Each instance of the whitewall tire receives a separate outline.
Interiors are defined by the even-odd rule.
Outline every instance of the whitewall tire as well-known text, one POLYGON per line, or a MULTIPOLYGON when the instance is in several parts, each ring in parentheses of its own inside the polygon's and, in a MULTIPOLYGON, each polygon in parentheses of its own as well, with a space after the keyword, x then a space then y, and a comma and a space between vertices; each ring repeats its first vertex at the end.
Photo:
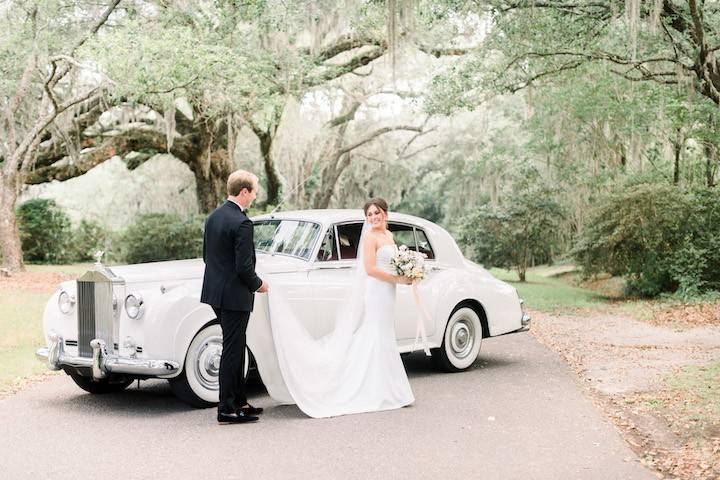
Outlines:
POLYGON ((458 372, 470 368, 478 357, 481 347, 483 332, 481 320, 477 312, 468 306, 461 306, 453 311, 447 323, 441 347, 433 350, 433 360, 440 369, 450 372, 458 372))
MULTIPOLYGON (((217 406, 219 398, 219 370, 222 351, 222 330, 219 324, 210 324, 201 329, 192 340, 186 354, 183 371, 179 376, 170 380, 171 387, 175 395, 184 402, 196 407, 201 408, 217 406)), ((245 363, 244 367, 246 378, 249 364, 249 352, 246 348, 245 363)))

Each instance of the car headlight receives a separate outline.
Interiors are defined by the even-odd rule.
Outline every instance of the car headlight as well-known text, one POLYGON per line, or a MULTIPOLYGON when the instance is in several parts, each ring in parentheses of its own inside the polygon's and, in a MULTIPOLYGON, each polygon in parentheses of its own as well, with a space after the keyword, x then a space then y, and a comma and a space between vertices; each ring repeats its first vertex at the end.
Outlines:
POLYGON ((138 295, 130 294, 126 298, 124 304, 126 312, 129 318, 133 319, 137 319, 141 317, 144 311, 144 305, 142 296, 138 295))
POLYGON ((75 302, 75 298, 63 289, 60 294, 58 298, 58 307, 63 314, 67 315, 72 312, 75 302))

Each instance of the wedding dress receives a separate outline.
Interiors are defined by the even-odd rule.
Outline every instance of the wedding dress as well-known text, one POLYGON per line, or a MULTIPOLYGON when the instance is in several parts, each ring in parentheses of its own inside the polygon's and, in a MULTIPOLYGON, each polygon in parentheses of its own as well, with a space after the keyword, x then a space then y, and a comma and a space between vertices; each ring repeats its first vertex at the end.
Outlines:
MULTIPOLYGON (((339 313, 333 332, 319 339, 313 338, 294 314, 280 287, 271 284, 268 294, 269 325, 252 325, 248 331, 248 343, 253 351, 260 375, 271 397, 284 404, 295 403, 305 414, 316 418, 399 408, 413 403, 414 397, 397 348, 393 315, 395 299, 395 284, 379 280, 366 275, 360 251, 358 257, 354 297, 347 309, 339 313)), ((393 244, 380 247, 376 254, 376 266, 392 274, 390 260, 398 248, 393 244)))

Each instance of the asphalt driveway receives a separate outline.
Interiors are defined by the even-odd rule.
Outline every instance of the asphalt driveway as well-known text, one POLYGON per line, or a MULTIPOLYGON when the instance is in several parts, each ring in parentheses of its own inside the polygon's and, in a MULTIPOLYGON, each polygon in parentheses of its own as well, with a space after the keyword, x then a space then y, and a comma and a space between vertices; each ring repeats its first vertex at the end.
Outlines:
POLYGON ((555 353, 542 346, 530 334, 517 334, 486 340, 476 368, 459 374, 438 373, 421 353, 404 358, 417 403, 401 410, 316 420, 304 416, 295 406, 276 406, 257 381, 250 384, 250 402, 267 409, 258 424, 217 426, 214 409, 200 410, 189 408, 174 398, 165 381, 137 382, 123 394, 93 396, 82 391, 65 375, 54 377, 0 400, 0 451, 2 479, 41 479, 116 478, 125 480, 214 478, 219 479, 445 479, 654 479, 610 424, 583 393, 574 375, 555 353))

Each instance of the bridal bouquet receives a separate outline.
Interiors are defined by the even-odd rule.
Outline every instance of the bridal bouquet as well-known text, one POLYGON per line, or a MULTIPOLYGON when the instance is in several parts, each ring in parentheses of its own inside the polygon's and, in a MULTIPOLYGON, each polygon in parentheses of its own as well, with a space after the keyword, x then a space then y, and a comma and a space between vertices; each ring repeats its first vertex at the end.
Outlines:
POLYGON ((398 248, 398 252, 395 256, 391 258, 390 263, 398 275, 401 275, 412 279, 413 283, 411 289, 420 314, 417 318, 416 327, 416 338, 413 346, 413 350, 420 348, 424 350, 426 355, 430 356, 431 354, 428 344, 424 323, 431 324, 431 318, 420 297, 417 282, 423 279, 428 271, 425 262, 427 255, 409 249, 404 244, 398 248))
POLYGON ((416 281, 422 280, 427 272, 427 269, 425 265, 425 258, 428 258, 425 254, 408 249, 407 245, 401 245, 398 249, 398 253, 390 260, 390 264, 395 270, 397 274, 410 278, 416 281))

